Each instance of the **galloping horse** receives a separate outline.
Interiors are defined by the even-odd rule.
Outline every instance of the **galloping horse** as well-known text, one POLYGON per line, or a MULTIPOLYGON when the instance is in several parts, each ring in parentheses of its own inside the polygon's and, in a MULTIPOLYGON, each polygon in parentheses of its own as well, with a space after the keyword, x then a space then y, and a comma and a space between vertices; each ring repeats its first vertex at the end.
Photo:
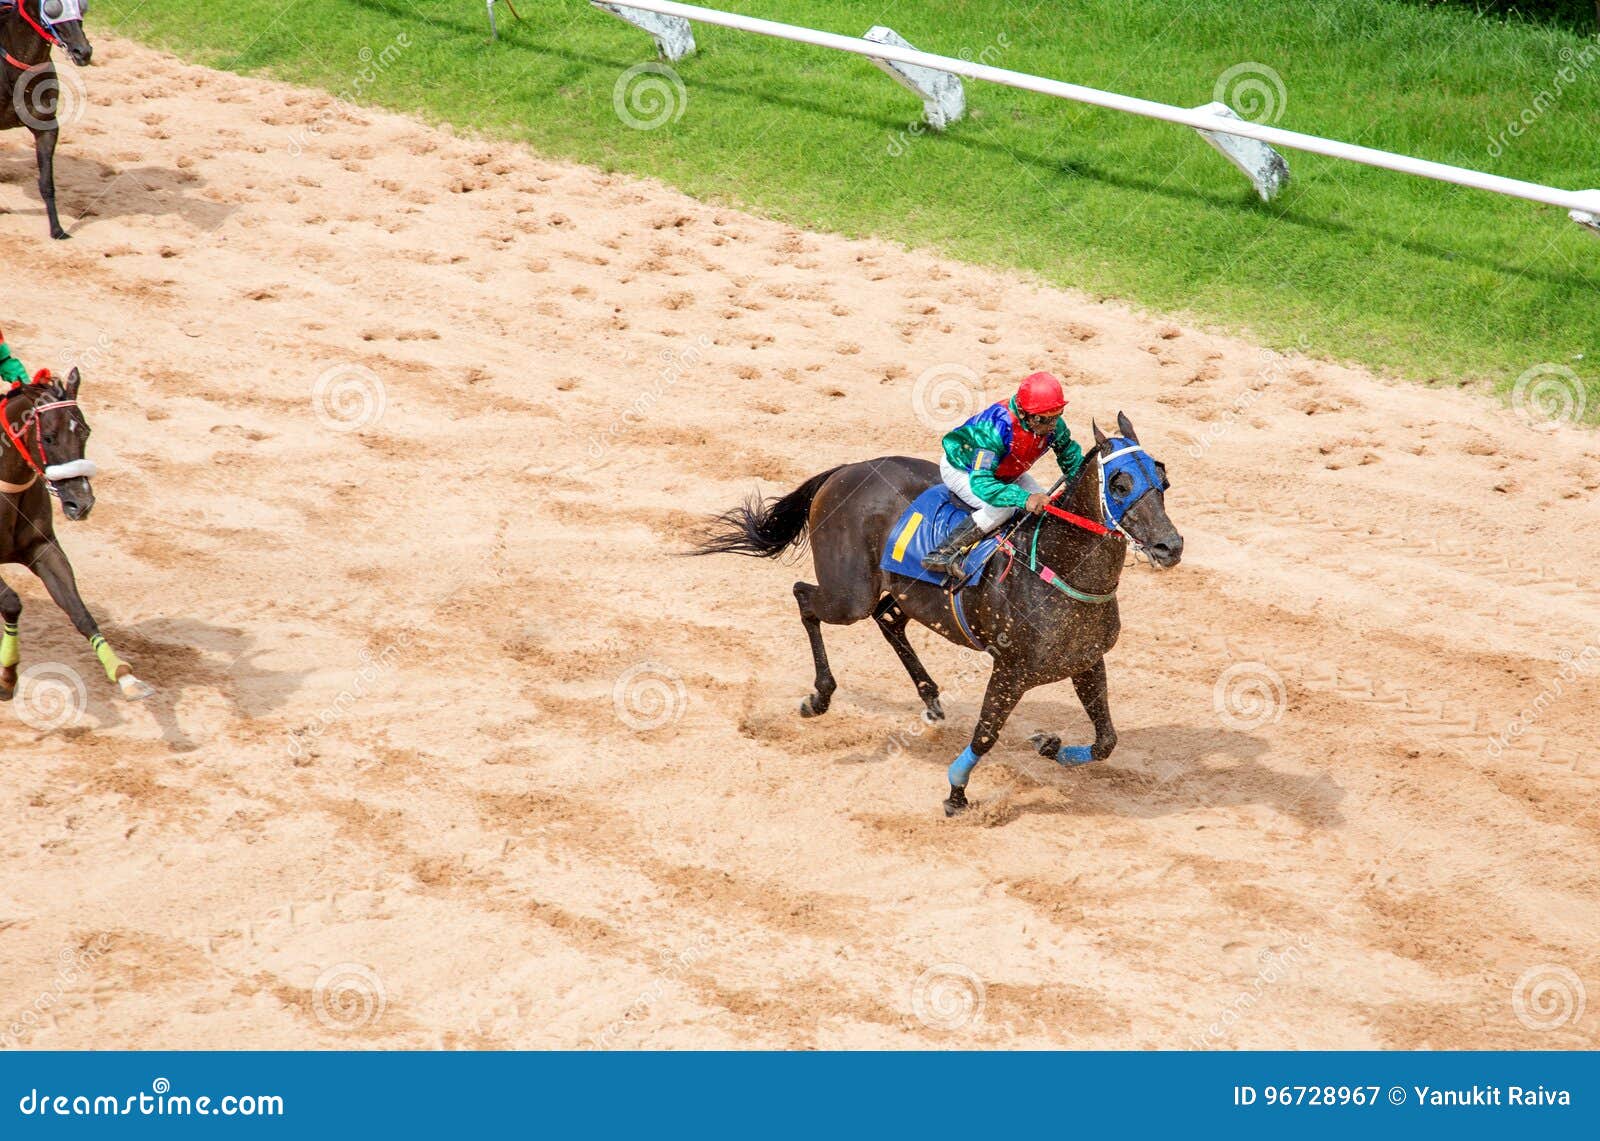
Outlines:
MULTIPOLYGON (((70 563, 55 538, 50 497, 59 498, 68 520, 86 519, 95 502, 90 480, 97 468, 83 456, 90 429, 77 403, 81 377, 75 367, 63 385, 43 370, 31 384, 17 384, 0 396, 0 428, 5 434, 0 453, 0 562, 25 564, 42 580, 52 597, 89 642, 108 676, 130 701, 147 697, 154 693, 110 647, 80 597, 70 563)), ((0 702, 13 698, 18 678, 20 599, 14 590, 0 581, 0 616, 5 624, 0 640, 0 702)))
POLYGON ((1115 595, 1130 539, 1158 566, 1169 567, 1181 560, 1183 541, 1165 513, 1166 468, 1143 450, 1127 417, 1118 413, 1119 437, 1109 438, 1094 426, 1096 443, 1060 503, 1017 525, 1001 547, 1011 560, 1001 574, 991 568, 977 585, 962 589, 958 602, 945 588, 884 571, 878 565, 889 533, 913 499, 940 479, 936 465, 920 459, 889 457, 834 468, 813 477, 784 497, 764 503, 757 497, 717 517, 710 532, 692 554, 733 553, 772 558, 804 540, 808 528, 818 583, 798 582, 792 587, 816 665, 814 691, 800 705, 802 717, 825 714, 836 687, 822 639, 821 624, 851 624, 872 615, 907 670, 932 720, 943 719, 938 687, 926 671, 905 634, 912 618, 957 644, 985 649, 995 660, 977 724, 967 749, 950 765, 947 816, 967 808, 965 790, 971 771, 990 749, 1022 694, 1032 688, 1070 677, 1096 732, 1094 744, 1062 746, 1058 735, 1037 733, 1030 740, 1040 753, 1068 766, 1104 759, 1117 743, 1109 709, 1104 657, 1119 636, 1120 622, 1115 595))
POLYGON ((41 197, 45 203, 52 238, 65 239, 70 236, 61 226, 57 212, 53 162, 59 131, 58 119, 59 83, 51 56, 52 46, 61 46, 76 66, 86 66, 94 53, 81 23, 88 7, 87 0, 0 0, 0 47, 4 53, 4 67, 0 77, 0 131, 26 125, 34 136, 41 197))

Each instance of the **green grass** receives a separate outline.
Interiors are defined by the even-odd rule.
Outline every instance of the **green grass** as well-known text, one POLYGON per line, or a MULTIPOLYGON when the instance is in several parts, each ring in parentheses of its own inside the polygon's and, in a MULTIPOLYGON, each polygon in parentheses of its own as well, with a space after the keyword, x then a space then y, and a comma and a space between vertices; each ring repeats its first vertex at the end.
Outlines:
MULTIPOLYGON (((1483 380, 1504 392, 1528 368, 1546 362, 1575 369, 1587 389, 1588 420, 1600 417, 1600 243, 1560 210, 1290 151, 1293 183, 1274 204, 1261 204, 1234 169, 1188 129, 986 84, 967 83, 970 117, 943 136, 911 136, 919 104, 861 58, 713 27, 697 26, 698 53, 674 66, 688 93, 681 118, 651 131, 627 127, 615 111, 612 92, 623 70, 654 57, 649 37, 577 0, 522 0, 520 25, 502 7, 500 43, 489 45, 481 0, 189 0, 181 6, 106 0, 90 20, 217 67, 317 85, 372 103, 526 142, 541 152, 662 179, 702 198, 735 203, 813 228, 884 237, 981 263, 1023 268, 1049 281, 1246 331, 1278 347, 1296 346, 1439 384, 1483 380), (380 53, 403 33, 410 44, 372 82, 359 82, 364 52, 380 53)), ((1274 68, 1288 93, 1277 125, 1572 189, 1600 187, 1600 54, 1567 85, 1557 74, 1588 41, 1568 30, 1482 20, 1465 11, 1384 0, 1198 0, 1188 4, 1103 0, 962 0, 894 5, 883 0, 724 0, 728 9, 855 35, 886 22, 920 47, 1181 105, 1208 103, 1219 74, 1245 60, 1274 68), (1565 88, 1520 137, 1491 153, 1491 138, 1558 82, 1565 88)))

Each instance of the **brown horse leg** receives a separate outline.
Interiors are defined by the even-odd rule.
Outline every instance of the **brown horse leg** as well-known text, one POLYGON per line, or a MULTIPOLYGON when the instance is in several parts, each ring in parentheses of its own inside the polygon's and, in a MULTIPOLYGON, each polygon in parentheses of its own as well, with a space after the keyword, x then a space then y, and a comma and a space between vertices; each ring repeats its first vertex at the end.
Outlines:
POLYGON ((46 207, 51 235, 53 239, 68 239, 69 235, 60 224, 57 210, 55 185, 53 171, 53 160, 59 132, 55 129, 34 132, 39 179, 38 184, 40 193, 46 207))
POLYGON ((130 700, 141 700, 155 692, 149 685, 134 676, 131 666, 120 659, 101 635, 97 623, 82 601, 70 563, 58 545, 52 540, 36 548, 29 558, 29 566, 45 585, 52 598, 69 617, 80 634, 87 638, 111 681, 118 685, 124 697, 130 700))
POLYGON ((980 715, 969 746, 949 767, 950 795, 944 803, 946 816, 952 816, 968 808, 965 789, 972 770, 997 741, 999 732, 1022 696, 1025 689, 1003 664, 997 663, 990 677, 980 715))
POLYGON ((4 630, 0 637, 0 701, 8 701, 13 698, 18 678, 17 666, 20 660, 20 652, 18 642, 18 624, 22 607, 20 597, 6 584, 0 581, 0 617, 4 624, 4 630))
POLYGON ((802 701, 800 711, 801 717, 813 717, 827 712, 837 685, 830 668, 821 632, 821 620, 814 609, 818 588, 815 584, 795 582, 793 590, 812 651, 815 669, 814 692, 802 701))
POLYGON ((892 596, 886 595, 873 612, 873 617, 902 663, 925 704, 929 721, 943 720, 945 716, 939 701, 939 688, 927 672, 906 635, 908 616, 892 596))
POLYGON ((1109 709, 1106 668, 1103 657, 1093 668, 1071 677, 1080 701, 1095 727, 1096 739, 1092 746, 1062 746, 1059 735, 1038 733, 1029 738, 1042 756, 1050 757, 1065 765, 1081 764, 1104 759, 1114 750, 1117 740, 1109 709))

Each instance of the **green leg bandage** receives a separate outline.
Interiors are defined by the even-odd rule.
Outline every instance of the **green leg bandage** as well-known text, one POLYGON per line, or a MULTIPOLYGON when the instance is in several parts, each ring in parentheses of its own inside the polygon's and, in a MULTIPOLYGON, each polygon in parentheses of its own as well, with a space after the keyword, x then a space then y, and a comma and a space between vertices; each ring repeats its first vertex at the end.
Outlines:
POLYGON ((115 682, 121 670, 131 670, 130 666, 116 655, 103 636, 97 633, 89 639, 90 643, 107 674, 108 679, 115 682))
POLYGON ((4 634, 0 636, 0 667, 15 667, 20 660, 20 652, 18 636, 19 632, 18 625, 12 622, 4 622, 4 634))

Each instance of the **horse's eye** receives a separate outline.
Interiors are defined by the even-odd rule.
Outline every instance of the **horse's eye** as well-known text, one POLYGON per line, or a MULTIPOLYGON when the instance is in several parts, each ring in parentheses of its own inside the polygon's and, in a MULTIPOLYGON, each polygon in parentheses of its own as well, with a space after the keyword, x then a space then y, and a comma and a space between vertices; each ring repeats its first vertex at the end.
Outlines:
POLYGON ((1120 472, 1113 477, 1110 485, 1113 492, 1120 497, 1130 494, 1132 489, 1132 481, 1126 472, 1120 472))

